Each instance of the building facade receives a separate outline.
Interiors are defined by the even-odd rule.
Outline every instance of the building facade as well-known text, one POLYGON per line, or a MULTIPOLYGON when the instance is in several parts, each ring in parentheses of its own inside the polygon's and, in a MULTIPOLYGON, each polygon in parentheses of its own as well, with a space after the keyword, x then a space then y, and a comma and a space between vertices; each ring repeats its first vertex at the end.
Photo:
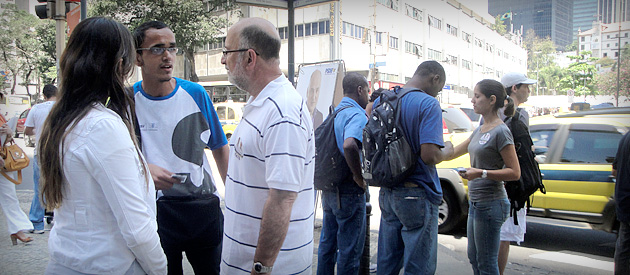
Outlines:
POLYGON ((593 22, 598 20, 598 0, 574 0, 573 5, 573 42, 577 37, 578 31, 584 31, 589 30, 592 26, 593 22))
MULTIPOLYGON (((472 10, 467 6, 454 0, 434 2, 422 5, 412 0, 373 0, 369 1, 344 0, 331 4, 323 4, 295 10, 295 72, 299 81, 299 64, 342 59, 347 72, 359 72, 375 82, 374 88, 382 87, 386 88, 404 83, 410 79, 420 63, 426 60, 437 60, 444 66, 447 75, 445 91, 471 95, 475 84, 485 78, 499 79, 505 73, 512 71, 527 72, 526 51, 521 46, 522 36, 512 33, 502 36, 491 29, 494 19, 485 11, 472 10)), ((198 50, 196 56, 196 73, 207 88, 212 83, 227 80, 227 73, 220 61, 224 45, 222 40, 198 50)), ((240 13, 245 17, 262 17, 276 25, 282 39, 281 58, 281 68, 287 75, 288 67, 288 26, 287 10, 249 6, 243 6, 240 13)), ((233 22, 238 21, 238 16, 227 14, 228 19, 233 22)), ((213 90, 214 94, 226 92, 213 90)))
POLYGON ((606 57, 616 60, 618 59, 620 53, 619 49, 624 47, 630 43, 630 21, 625 21, 627 22, 606 24, 597 22, 594 22, 592 28, 586 31, 580 32, 578 35, 578 47, 579 51, 591 51, 593 57, 601 58, 606 57))
POLYGON ((573 42, 573 0, 532 0, 528 1, 516 0, 488 0, 488 11, 492 16, 501 15, 511 11, 512 17, 511 23, 515 29, 521 28, 525 31, 532 28, 540 38, 549 37, 559 47, 563 47, 573 42))
POLYGON ((630 21, 630 13, 629 0, 598 0, 598 15, 600 16, 599 20, 605 24, 621 22, 630 21))

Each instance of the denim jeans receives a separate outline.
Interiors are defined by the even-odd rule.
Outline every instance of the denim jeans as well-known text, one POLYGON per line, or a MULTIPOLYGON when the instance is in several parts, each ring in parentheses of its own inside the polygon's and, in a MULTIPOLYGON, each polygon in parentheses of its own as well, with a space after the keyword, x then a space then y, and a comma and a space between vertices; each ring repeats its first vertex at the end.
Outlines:
POLYGON ((44 219, 45 211, 42 206, 39 199, 39 192, 38 188, 40 175, 40 171, 38 163, 37 157, 38 156, 34 155, 32 163, 33 169, 33 183, 34 195, 32 200, 31 207, 29 213, 29 218, 35 230, 44 230, 44 219))
POLYGON ((337 274, 358 274, 365 241, 366 223, 366 198, 365 194, 339 194, 335 192, 326 191, 322 191, 323 224, 319 244, 318 253, 317 274, 334 274, 335 262, 337 265, 337 274))
POLYGON ((467 227, 468 249, 468 257, 473 269, 474 274, 499 274, 498 263, 498 255, 500 243, 500 230, 502 225, 508 217, 510 208, 510 204, 507 198, 504 199, 475 202, 469 202, 469 210, 467 227))
POLYGON ((626 274, 630 274, 630 223, 626 222, 620 222, 620 226, 617 238, 616 246, 614 256, 614 275, 626 274))
POLYGON ((377 274, 398 274, 404 264, 405 274, 434 274, 436 270, 437 258, 438 214, 438 205, 433 204, 428 201, 425 190, 421 187, 410 188, 402 187, 394 188, 380 188, 379 203, 381 211, 380 227, 378 241, 377 274))

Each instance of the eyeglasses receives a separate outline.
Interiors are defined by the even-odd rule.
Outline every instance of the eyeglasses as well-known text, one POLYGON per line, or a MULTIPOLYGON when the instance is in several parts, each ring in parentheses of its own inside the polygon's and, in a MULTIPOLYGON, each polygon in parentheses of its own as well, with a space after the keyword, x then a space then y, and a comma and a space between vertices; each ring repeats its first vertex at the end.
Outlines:
POLYGON ((243 49, 229 50, 223 50, 222 52, 225 57, 228 53, 239 52, 243 52, 247 51, 251 49, 252 51, 253 49, 256 54, 256 55, 260 55, 255 49, 247 48, 241 48, 243 49))
POLYGON ((169 48, 161 47, 151 47, 149 48, 138 48, 137 51, 147 50, 151 52, 154 55, 161 55, 166 51, 167 51, 172 54, 177 54, 179 50, 179 48, 173 47, 167 47, 169 48))

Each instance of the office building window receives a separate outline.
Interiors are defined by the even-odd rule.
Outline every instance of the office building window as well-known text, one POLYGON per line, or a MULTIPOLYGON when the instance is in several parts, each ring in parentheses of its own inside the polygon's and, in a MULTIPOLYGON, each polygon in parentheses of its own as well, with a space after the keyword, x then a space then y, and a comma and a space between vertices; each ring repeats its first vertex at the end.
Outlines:
POLYGON ((463 31, 462 32, 462 39, 467 42, 470 43, 471 43, 472 36, 470 34, 463 31))
POLYGON ((447 24, 447 33, 452 35, 454 36, 458 36, 458 28, 455 27, 449 24, 447 24))
POLYGON ((343 35, 349 36, 358 39, 363 39, 365 28, 361 26, 355 25, 351 23, 345 22, 343 22, 343 24, 342 31, 343 35))
POLYGON ((404 4, 406 5, 406 15, 412 18, 422 22, 423 20, 423 15, 422 10, 420 10, 408 4, 404 4))
POLYGON ((585 41, 585 37, 581 37, 581 42, 584 42, 585 41))
POLYGON ((430 15, 428 15, 428 17, 429 25, 437 29, 441 30, 442 26, 442 23, 440 19, 437 19, 437 18, 430 15))
MULTIPOLYGON (((303 37, 329 33, 330 29, 329 28, 330 20, 322 21, 296 25, 294 32, 294 37, 303 37)), ((289 32, 288 31, 288 27, 278 27, 278 32, 281 39, 288 39, 289 32)))
POLYGON ((396 49, 398 49, 398 38, 391 36, 390 35, 389 42, 389 48, 396 49))
POLYGON ((442 57, 442 52, 428 48, 427 51, 427 58, 430 60, 435 60, 439 62, 442 62, 443 58, 442 57))
POLYGON ((422 54, 423 49, 421 45, 417 44, 407 41, 405 41, 405 52, 421 57, 423 56, 423 52, 422 54))
POLYGON ((457 66, 458 60, 459 59, 455 56, 451 55, 447 55, 446 60, 446 62, 452 65, 453 65, 457 66))
POLYGON ((475 46, 480 47, 480 48, 483 47, 483 43, 480 39, 476 38, 475 39, 475 46))
POLYGON ((376 44, 381 45, 382 45, 382 37, 383 33, 381 32, 376 32, 375 35, 376 44))
POLYGON ((467 60, 462 59, 462 68, 464 68, 468 70, 471 70, 472 68, 472 62, 467 60))
POLYGON ((394 10, 398 11, 399 1, 400 0, 377 0, 378 3, 387 7, 394 10))
POLYGON ((581 45, 581 50, 585 50, 585 45, 581 45))

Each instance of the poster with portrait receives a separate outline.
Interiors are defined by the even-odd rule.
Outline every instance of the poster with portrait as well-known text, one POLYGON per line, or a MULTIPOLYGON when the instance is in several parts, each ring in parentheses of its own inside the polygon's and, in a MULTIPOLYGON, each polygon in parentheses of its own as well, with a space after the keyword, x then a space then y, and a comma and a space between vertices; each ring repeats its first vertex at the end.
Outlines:
POLYGON ((340 102, 343 97, 342 82, 344 74, 340 62, 331 62, 327 63, 308 64, 299 66, 298 79, 296 89, 302 96, 306 100, 309 111, 313 120, 313 126, 315 130, 328 115, 330 107, 335 106, 340 102))

